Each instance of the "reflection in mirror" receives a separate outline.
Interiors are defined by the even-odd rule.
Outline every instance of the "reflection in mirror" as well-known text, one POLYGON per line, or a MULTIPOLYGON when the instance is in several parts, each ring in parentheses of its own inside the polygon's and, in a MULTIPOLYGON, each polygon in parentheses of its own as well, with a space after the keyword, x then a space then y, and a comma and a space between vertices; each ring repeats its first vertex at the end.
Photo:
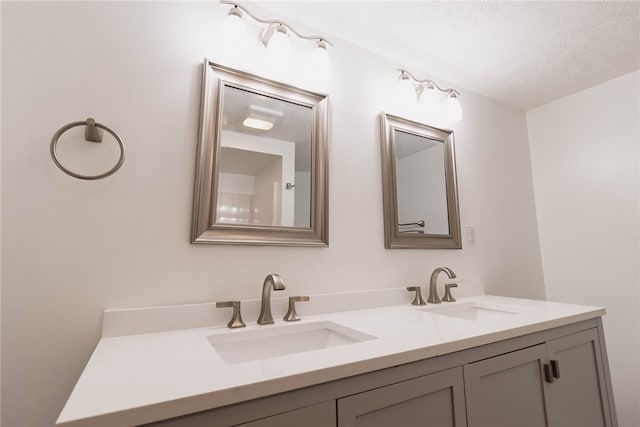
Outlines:
POLYGON ((396 185, 399 229, 399 233, 411 233, 447 235, 449 231, 449 226, 447 210, 444 153, 444 143, 439 141, 412 134, 396 129, 394 134, 395 144, 395 153, 396 185), (416 197, 418 191, 421 197, 416 197))
POLYGON ((381 117, 382 131, 383 192, 385 223, 385 248, 461 248, 453 138, 453 132, 432 127, 383 113, 381 117))
POLYGON ((205 61, 201 133, 198 150, 192 235, 193 243, 281 245, 294 246, 327 246, 326 123, 327 97, 205 61))
POLYGON ((224 91, 223 116, 218 173, 217 223, 297 227, 310 228, 311 160, 312 134, 312 108, 269 97, 232 87, 226 87, 224 91))

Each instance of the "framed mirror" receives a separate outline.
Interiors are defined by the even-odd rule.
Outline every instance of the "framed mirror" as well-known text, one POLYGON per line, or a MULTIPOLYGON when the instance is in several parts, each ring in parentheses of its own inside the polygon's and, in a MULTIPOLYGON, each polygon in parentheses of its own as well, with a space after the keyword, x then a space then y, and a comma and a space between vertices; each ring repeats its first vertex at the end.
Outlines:
POLYGON ((385 248, 462 249, 459 216, 453 131, 433 127, 388 114, 381 113, 381 136, 383 191, 385 248))
POLYGON ((206 60, 204 64, 200 130, 197 158, 193 210, 192 243, 299 246, 328 246, 327 96, 311 92, 219 65, 206 60))

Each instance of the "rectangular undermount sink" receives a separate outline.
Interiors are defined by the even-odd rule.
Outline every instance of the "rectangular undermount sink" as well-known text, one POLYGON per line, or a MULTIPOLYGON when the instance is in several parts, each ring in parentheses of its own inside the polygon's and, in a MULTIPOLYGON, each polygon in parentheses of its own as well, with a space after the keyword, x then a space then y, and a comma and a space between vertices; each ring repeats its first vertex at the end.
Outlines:
POLYGON ((420 310, 427 312, 440 315, 475 321, 482 321, 505 320, 522 313, 522 308, 514 306, 483 302, 484 301, 470 301, 468 302, 463 302, 450 305, 447 304, 436 307, 430 306, 420 310))
POLYGON ((208 340, 226 364, 236 364, 275 357, 345 345, 375 339, 375 337, 332 322, 322 321, 318 322, 276 326, 265 326, 258 330, 246 331, 234 331, 222 334, 207 336, 208 340))

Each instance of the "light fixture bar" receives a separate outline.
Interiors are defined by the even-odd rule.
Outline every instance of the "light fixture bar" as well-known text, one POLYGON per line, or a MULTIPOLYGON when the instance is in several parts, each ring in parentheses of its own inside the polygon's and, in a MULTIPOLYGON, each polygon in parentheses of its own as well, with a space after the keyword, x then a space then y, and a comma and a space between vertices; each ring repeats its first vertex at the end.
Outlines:
POLYGON ((288 24, 282 21, 278 20, 264 20, 257 17, 245 8, 239 4, 233 1, 225 0, 220 0, 220 4, 230 5, 241 10, 253 19, 258 22, 269 26, 276 25, 281 25, 301 39, 308 40, 321 41, 332 47, 333 47, 333 44, 323 37, 317 36, 305 36, 299 33, 288 24))
POLYGON ((432 80, 428 79, 420 80, 416 78, 408 71, 404 69, 397 69, 397 71, 401 73, 400 75, 400 79, 405 79, 407 75, 412 81, 418 91, 418 86, 420 91, 420 92, 430 85, 432 85, 441 92, 451 94, 452 92, 456 96, 460 96, 460 93, 456 90, 452 88, 442 89, 437 83, 432 80))
POLYGON ((412 89, 415 93, 415 98, 426 108, 428 117, 439 116, 443 111, 445 117, 451 122, 456 122, 462 120, 462 112, 458 98, 460 94, 457 90, 450 88, 444 89, 432 80, 428 79, 420 80, 404 69, 396 69, 400 74, 398 78, 400 84, 408 89, 412 89), (443 105, 438 102, 435 90, 447 94, 447 98, 443 105))

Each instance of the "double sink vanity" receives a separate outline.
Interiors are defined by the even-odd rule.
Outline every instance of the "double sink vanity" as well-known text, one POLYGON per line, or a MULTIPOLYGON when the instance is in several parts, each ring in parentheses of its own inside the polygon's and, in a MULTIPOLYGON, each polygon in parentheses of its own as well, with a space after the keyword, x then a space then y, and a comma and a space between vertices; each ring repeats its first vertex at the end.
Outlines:
MULTIPOLYGON (((288 298, 272 295, 274 323, 261 325, 250 321, 242 328, 227 327, 230 311, 217 309, 213 303, 105 311, 103 335, 58 420, 59 426, 228 426, 412 426, 422 419, 423 425, 444 426, 556 425, 560 426, 617 425, 601 321, 602 308, 485 295, 479 282, 460 282, 454 293, 458 301, 412 305, 418 299, 404 288, 310 296, 296 322, 282 320, 288 298)), ((243 300, 246 319, 257 319, 256 312, 264 300, 243 300)), ((443 295, 441 283, 435 293, 443 295)))

